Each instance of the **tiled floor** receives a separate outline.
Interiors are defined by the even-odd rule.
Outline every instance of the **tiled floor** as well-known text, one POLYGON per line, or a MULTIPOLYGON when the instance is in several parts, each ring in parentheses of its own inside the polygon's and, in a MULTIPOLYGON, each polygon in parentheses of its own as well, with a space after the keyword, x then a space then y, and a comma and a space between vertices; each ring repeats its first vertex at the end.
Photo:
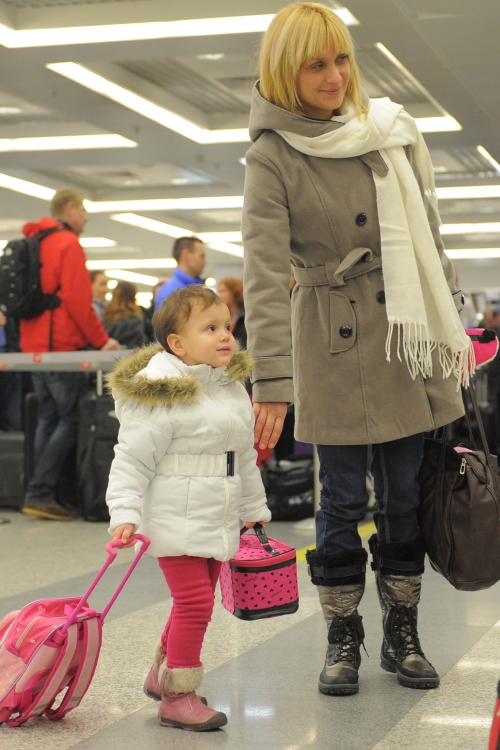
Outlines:
MULTIPOLYGON (((82 705, 59 724, 37 719, 20 728, 0 727, 0 750, 114 750, 197 749, 274 750, 486 750, 497 681, 500 676, 500 602, 498 587, 479 593, 456 592, 430 568, 425 574, 419 628, 426 653, 443 677, 439 690, 415 691, 398 687, 393 676, 380 670, 378 656, 381 634, 380 613, 371 573, 362 606, 369 657, 362 658, 360 694, 338 699, 319 694, 316 685, 325 650, 325 630, 314 587, 309 584, 304 562, 299 563, 301 605, 296 615, 251 623, 240 622, 217 604, 205 644, 203 657, 207 674, 202 688, 211 705, 228 713, 229 725, 218 732, 199 734, 163 728, 156 722, 157 705, 142 694, 142 683, 149 666, 152 650, 170 609, 170 597, 154 559, 144 558, 108 618, 104 632, 104 643, 95 679, 82 705)), ((81 594, 104 559, 104 546, 109 538, 104 524, 41 522, 7 510, 0 514, 13 522, 0 526, 0 616, 36 598, 81 594)), ((123 550, 91 601, 96 608, 103 606, 134 553, 123 550)), ((313 541, 313 532, 275 522, 269 533, 302 548, 313 541)))

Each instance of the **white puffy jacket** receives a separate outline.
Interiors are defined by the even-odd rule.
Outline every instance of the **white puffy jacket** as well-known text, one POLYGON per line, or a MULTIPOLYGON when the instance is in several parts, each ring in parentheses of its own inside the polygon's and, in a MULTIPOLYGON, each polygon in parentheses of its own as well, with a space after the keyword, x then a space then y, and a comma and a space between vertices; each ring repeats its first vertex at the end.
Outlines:
POLYGON ((270 515, 253 445, 253 412, 249 398, 242 384, 249 373, 249 362, 245 352, 236 353, 227 367, 213 368, 207 365, 188 366, 156 345, 151 345, 118 362, 115 370, 108 378, 115 402, 120 428, 106 496, 111 518, 110 531, 123 524, 132 524, 152 541, 148 553, 156 557, 186 555, 228 560, 233 556, 239 545, 239 521, 268 521, 270 515), (235 462, 234 476, 228 476, 228 454, 233 450, 235 462))

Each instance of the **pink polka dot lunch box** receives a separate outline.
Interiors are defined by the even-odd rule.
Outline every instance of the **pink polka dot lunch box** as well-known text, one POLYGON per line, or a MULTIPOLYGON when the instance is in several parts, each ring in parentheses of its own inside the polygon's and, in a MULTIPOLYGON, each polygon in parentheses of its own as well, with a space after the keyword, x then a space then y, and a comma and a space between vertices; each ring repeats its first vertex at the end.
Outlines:
POLYGON ((233 558, 222 565, 220 580, 223 606, 238 618, 244 620, 253 620, 291 614, 297 611, 299 604, 296 557, 296 552, 294 548, 276 539, 268 538, 262 526, 256 524, 254 528, 256 535, 243 535, 247 529, 243 529, 239 550, 233 558))

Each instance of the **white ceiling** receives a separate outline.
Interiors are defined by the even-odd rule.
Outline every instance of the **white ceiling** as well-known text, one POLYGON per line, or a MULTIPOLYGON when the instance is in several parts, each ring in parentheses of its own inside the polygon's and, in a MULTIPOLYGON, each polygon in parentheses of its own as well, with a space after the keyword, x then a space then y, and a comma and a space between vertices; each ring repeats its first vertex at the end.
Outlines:
MULTIPOLYGON (((15 49, 0 45, 0 138, 116 133, 138 143, 136 148, 0 153, 0 172, 52 188, 70 185, 83 190, 92 201, 242 195, 245 168, 241 163, 249 143, 201 145, 47 69, 46 64, 72 60, 207 128, 246 128, 251 87, 256 78, 259 33, 212 34, 187 37, 66 45, 67 28, 271 14, 287 3, 274 0, 256 0, 250 5, 242 0, 139 0, 3 0, 0 4, 0 23, 14 30, 49 29, 41 46, 15 49), (21 112, 1 114, 9 106, 21 112)), ((461 131, 425 134, 436 169, 437 186, 500 185, 500 174, 476 149, 480 144, 500 163, 500 54, 500 0, 346 0, 346 5, 361 24, 351 27, 367 89, 372 96, 388 95, 404 104, 415 117, 433 117, 446 111, 462 125, 461 131), (381 42, 410 73, 410 77, 396 67, 374 45, 381 42)), ((86 250, 89 258, 103 261, 112 258, 167 258, 171 255, 172 238, 111 220, 110 213, 92 213, 86 234, 113 239, 118 244, 114 248, 86 250)), ((232 208, 215 210, 135 211, 142 216, 200 233, 239 230, 240 210, 232 208)), ((0 240, 12 237, 25 219, 35 219, 48 211, 45 201, 0 188, 0 240)), ((440 205, 443 223, 500 222, 500 199, 441 200, 440 205)), ((500 260, 474 261, 456 261, 463 285, 500 287, 500 260)), ((445 235, 447 248, 500 248, 500 233, 445 235)), ((209 249, 209 274, 216 277, 241 271, 240 259, 209 249)))

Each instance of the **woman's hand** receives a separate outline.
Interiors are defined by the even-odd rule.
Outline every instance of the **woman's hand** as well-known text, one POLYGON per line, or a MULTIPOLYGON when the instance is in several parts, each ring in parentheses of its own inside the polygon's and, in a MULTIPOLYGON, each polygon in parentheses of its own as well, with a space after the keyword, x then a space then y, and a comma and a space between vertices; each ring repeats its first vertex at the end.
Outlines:
POLYGON ((129 538, 134 532, 135 526, 131 524, 126 524, 116 528, 113 533, 113 540, 121 539, 122 544, 124 549, 135 545, 135 541, 129 543, 129 538))
POLYGON ((266 521, 258 521, 256 522, 247 522, 245 525, 247 529, 253 528, 257 523, 259 524, 265 529, 266 526, 268 522, 266 521))
POLYGON ((262 451, 265 447, 274 448, 279 438, 282 431, 287 410, 287 402, 267 402, 265 403, 254 403, 253 407, 256 420, 254 429, 255 443, 259 443, 259 447, 262 451))

